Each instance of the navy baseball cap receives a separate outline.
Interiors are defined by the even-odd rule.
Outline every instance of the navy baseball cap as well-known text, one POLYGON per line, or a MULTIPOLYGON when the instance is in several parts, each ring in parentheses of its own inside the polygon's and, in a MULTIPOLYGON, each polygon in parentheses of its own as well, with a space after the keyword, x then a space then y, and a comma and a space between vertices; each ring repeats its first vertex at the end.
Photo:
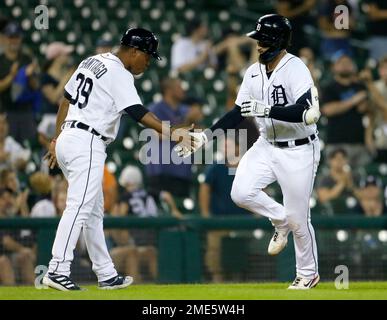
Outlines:
POLYGON ((22 36, 23 31, 22 30, 18 23, 14 22, 9 22, 5 27, 3 31, 3 34, 9 37, 17 37, 22 36))
POLYGON ((158 39, 153 32, 142 28, 130 28, 125 32, 120 41, 121 45, 135 48, 153 56, 156 60, 162 60, 157 51, 158 45, 159 42, 158 39))

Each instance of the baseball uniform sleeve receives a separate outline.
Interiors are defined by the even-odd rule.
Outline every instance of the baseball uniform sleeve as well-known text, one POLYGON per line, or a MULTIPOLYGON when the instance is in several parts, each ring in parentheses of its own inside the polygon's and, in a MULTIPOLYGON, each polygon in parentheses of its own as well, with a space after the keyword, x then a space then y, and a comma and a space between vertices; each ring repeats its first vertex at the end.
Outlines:
POLYGON ((306 65, 298 58, 293 60, 294 61, 288 71, 287 86, 290 90, 291 94, 291 97, 293 97, 294 103, 314 85, 310 72, 306 65))
POLYGON ((247 70, 245 74, 236 99, 235 103, 236 105, 241 106, 244 101, 251 100, 251 94, 249 86, 248 79, 252 77, 251 76, 249 70, 247 70))
POLYGON ((138 94, 134 84, 134 78, 129 72, 126 71, 122 72, 117 72, 111 84, 111 91, 115 106, 118 113, 129 107, 136 105, 143 105, 143 104, 138 94))

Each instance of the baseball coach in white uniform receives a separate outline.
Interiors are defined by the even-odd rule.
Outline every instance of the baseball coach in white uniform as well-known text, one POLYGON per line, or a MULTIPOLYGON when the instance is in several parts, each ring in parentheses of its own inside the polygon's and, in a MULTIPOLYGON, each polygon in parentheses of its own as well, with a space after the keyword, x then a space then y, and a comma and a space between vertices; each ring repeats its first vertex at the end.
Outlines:
POLYGON ((126 31, 121 40, 121 44, 117 52, 96 55, 83 60, 66 85, 63 100, 59 108, 56 125, 56 138, 51 143, 49 152, 46 156, 51 168, 58 163, 68 181, 68 189, 66 207, 58 227, 52 251, 53 257, 49 264, 49 269, 43 280, 44 284, 59 290, 81 290, 70 278, 70 268, 73 257, 73 252, 82 229, 93 270, 98 278, 98 287, 102 289, 116 289, 126 287, 132 283, 132 277, 118 275, 107 250, 103 229, 103 199, 102 184, 104 163, 106 158, 106 146, 116 138, 121 116, 124 112, 128 113, 132 118, 146 126, 156 130, 174 141, 181 141, 189 146, 191 138, 188 134, 188 129, 170 128, 167 123, 162 123, 155 115, 144 108, 134 85, 134 76, 143 73, 149 65, 151 57, 161 59, 157 52, 158 40, 152 32, 141 28, 133 28, 126 31))
MULTIPOLYGON (((315 88, 310 72, 302 61, 294 55, 287 53, 286 49, 290 44, 292 33, 290 22, 287 18, 276 14, 261 16, 257 22, 255 30, 246 35, 257 40, 257 49, 259 53, 259 60, 247 69, 235 103, 235 108, 224 116, 208 130, 190 133, 202 141, 193 149, 196 150, 211 139, 211 133, 220 128, 225 130, 233 128, 246 117, 255 117, 261 136, 242 158, 237 169, 231 193, 232 200, 239 206, 269 218, 275 227, 275 231, 268 248, 269 255, 277 255, 286 245, 289 232, 293 232, 296 257, 296 278, 288 289, 310 289, 317 285, 319 280, 317 250, 314 230, 311 224, 309 202, 320 157, 320 149, 316 125, 320 115, 317 89, 315 88), (279 182, 283 195, 283 205, 272 199, 262 190, 275 181, 279 182)), ((192 150, 178 145, 176 149, 182 157, 190 156, 192 150)))

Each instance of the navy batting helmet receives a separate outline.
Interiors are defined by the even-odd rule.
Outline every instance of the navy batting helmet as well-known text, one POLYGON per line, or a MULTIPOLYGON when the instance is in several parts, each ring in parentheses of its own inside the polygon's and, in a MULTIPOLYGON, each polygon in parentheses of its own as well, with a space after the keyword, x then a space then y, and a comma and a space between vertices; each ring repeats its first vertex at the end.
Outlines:
POLYGON ((125 32, 120 41, 121 45, 136 48, 144 52, 153 56, 156 60, 162 60, 157 51, 158 45, 158 38, 150 31, 142 28, 130 28, 125 32))
POLYGON ((287 18, 277 14, 269 14, 263 16, 259 18, 256 24, 256 29, 248 33, 247 36, 248 36, 259 41, 260 46, 270 48, 265 53, 261 55, 260 60, 265 63, 269 62, 277 56, 281 50, 289 47, 291 42, 292 30, 291 24, 287 18))

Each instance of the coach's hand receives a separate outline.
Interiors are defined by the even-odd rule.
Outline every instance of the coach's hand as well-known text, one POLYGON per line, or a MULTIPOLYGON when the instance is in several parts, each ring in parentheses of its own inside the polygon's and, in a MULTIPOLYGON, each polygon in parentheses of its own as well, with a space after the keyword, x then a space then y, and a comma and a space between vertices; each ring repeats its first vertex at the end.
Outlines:
POLYGON ((241 108, 241 115, 244 117, 269 117, 271 107, 267 105, 266 105, 259 101, 254 99, 243 102, 241 108))
POLYGON ((194 142, 194 144, 189 147, 185 146, 181 144, 176 145, 174 148, 175 151, 179 157, 187 158, 188 157, 193 153, 195 152, 204 145, 208 142, 208 138, 204 132, 189 132, 189 134, 192 138, 194 142))
POLYGON ((50 144, 49 149, 46 155, 44 156, 43 160, 47 160, 48 161, 48 165, 50 169, 53 169, 57 163, 56 156, 55 148, 56 146, 56 139, 53 139, 50 144))
POLYGON ((190 135, 190 131, 194 129, 194 124, 189 125, 191 126, 175 126, 171 128, 171 133, 170 137, 171 141, 178 142, 178 143, 187 147, 194 147, 195 143, 199 142, 198 141, 190 135))

